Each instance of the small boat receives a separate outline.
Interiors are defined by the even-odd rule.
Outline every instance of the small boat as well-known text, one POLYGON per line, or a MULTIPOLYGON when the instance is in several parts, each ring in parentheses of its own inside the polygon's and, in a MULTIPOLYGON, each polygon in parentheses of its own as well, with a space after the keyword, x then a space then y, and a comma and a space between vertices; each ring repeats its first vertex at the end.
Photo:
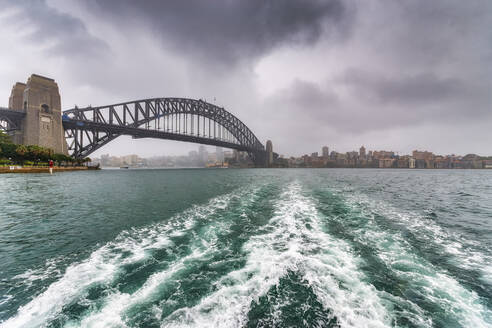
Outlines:
POLYGON ((129 166, 121 166, 120 169, 129 169, 129 166))

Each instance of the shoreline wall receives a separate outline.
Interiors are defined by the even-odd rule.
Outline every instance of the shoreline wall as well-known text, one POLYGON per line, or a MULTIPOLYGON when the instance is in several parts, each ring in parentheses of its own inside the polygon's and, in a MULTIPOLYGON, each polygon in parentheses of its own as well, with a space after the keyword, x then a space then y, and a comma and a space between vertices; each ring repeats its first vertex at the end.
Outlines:
MULTIPOLYGON (((47 167, 22 167, 20 168, 16 166, 12 169, 9 167, 0 167, 0 174, 5 173, 49 173, 49 168, 47 167)), ((89 168, 87 167, 53 167, 53 172, 77 171, 82 171, 89 170, 89 168)))

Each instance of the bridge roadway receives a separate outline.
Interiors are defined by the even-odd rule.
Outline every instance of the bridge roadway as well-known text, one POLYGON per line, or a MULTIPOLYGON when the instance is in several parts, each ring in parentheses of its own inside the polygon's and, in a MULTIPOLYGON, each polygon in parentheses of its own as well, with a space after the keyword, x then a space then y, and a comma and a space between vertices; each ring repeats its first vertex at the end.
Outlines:
MULTIPOLYGON (((266 154, 264 146, 247 126, 236 117, 224 109, 204 101, 185 98, 154 98, 98 107, 76 108, 63 111, 62 120, 69 153, 76 158, 85 157, 111 141, 122 135, 129 135, 135 138, 153 138, 183 141, 234 149, 247 152, 256 166, 265 166, 266 154)), ((25 111, 0 108, 0 127, 8 131, 20 129, 22 118, 26 115, 25 111)))
POLYGON ((0 108, 0 129, 6 130, 8 132, 14 130, 20 129, 20 124, 22 120, 25 116, 26 112, 22 110, 12 110, 7 108, 1 107, 0 108))
MULTIPOLYGON (((187 134, 181 134, 145 128, 138 128, 130 126, 122 126, 110 124, 94 122, 86 120, 72 120, 65 117, 63 119, 63 125, 66 130, 73 129, 77 129, 81 131, 97 132, 102 133, 110 132, 116 136, 125 135, 129 135, 136 139, 143 138, 150 138, 165 139, 203 144, 208 145, 213 145, 221 147, 235 149, 239 151, 253 151, 255 150, 237 143, 230 142, 215 138, 215 139, 187 134)), ((89 137, 87 133, 85 137, 89 137)))

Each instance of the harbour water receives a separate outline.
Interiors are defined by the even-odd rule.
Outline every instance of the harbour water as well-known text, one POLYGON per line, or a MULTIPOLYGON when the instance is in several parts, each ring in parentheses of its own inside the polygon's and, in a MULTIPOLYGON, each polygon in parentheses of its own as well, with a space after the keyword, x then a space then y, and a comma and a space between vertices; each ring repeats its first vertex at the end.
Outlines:
POLYGON ((492 327, 492 170, 421 170, 321 169, 261 170, 184 169, 180 170, 105 170, 101 171, 0 176, 0 327, 356 327, 492 327))

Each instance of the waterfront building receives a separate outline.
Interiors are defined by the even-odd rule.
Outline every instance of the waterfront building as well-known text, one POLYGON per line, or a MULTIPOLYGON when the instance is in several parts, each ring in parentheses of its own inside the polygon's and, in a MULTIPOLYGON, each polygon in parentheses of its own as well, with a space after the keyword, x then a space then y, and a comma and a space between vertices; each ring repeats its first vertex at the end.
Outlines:
POLYGON ((358 152, 354 151, 350 152, 345 153, 347 154, 347 159, 351 160, 356 159, 357 159, 359 155, 358 152))
POLYGON ((360 159, 361 158, 365 158, 366 156, 366 150, 364 146, 361 146, 359 152, 360 159))
POLYGON ((403 156, 397 160, 397 167, 400 168, 409 168, 409 157, 407 156, 403 156))
POLYGON ((393 167, 393 163, 395 162, 395 159, 391 158, 381 158, 383 159, 379 159, 379 168, 389 168, 393 167))
POLYGON ((417 160, 432 160, 434 159, 434 155, 432 152, 424 151, 420 151, 414 150, 411 156, 417 160))
POLYGON ((424 159, 415 159, 415 168, 420 169, 425 169, 426 167, 426 163, 424 159))
POLYGON ((224 159, 229 159, 234 157, 234 155, 232 151, 224 151, 223 153, 224 159))
POLYGON ((323 146, 325 147, 322 147, 322 154, 323 158, 328 159, 329 157, 329 148, 327 146, 323 146))
POLYGON ((379 159, 392 158, 395 156, 393 151, 375 151, 372 153, 372 157, 375 159, 379 159))
POLYGON ((122 160, 123 164, 133 166, 137 165, 138 161, 139 163, 139 158, 137 155, 133 154, 125 156, 123 156, 121 158, 121 162, 122 160))
POLYGON ((208 159, 208 153, 205 147, 206 146, 200 145, 199 148, 198 152, 199 160, 205 163, 208 159))
POLYGON ((216 147, 216 161, 221 162, 225 161, 224 160, 224 154, 222 148, 223 147, 216 147))
POLYGON ((415 165, 415 159, 412 157, 410 157, 409 160, 409 168, 414 169, 415 169, 416 165, 415 167, 416 163, 415 165))

